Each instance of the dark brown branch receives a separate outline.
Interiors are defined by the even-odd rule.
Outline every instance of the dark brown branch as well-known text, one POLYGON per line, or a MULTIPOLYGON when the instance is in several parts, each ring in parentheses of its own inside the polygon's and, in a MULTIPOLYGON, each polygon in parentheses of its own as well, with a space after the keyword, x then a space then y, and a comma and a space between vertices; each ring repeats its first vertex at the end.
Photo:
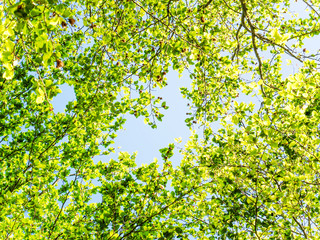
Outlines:
POLYGON ((204 4, 199 6, 199 11, 203 10, 209 6, 212 2, 214 0, 209 0, 208 2, 204 4))

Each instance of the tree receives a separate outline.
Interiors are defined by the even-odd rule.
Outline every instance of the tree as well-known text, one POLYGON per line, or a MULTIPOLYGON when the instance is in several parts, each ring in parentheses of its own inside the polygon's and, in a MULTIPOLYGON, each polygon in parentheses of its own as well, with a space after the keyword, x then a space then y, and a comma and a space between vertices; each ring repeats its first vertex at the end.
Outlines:
POLYGON ((0 82, 0 191, 0 239, 192 239, 316 239, 320 237, 319 155, 319 102, 320 94, 319 53, 304 45, 305 40, 317 37, 320 33, 319 14, 320 1, 239 0, 235 1, 132 0, 100 1, 23 0, 15 2, 6 0, 1 3, 0 42, 1 75, 0 82), (192 80, 192 89, 182 88, 180 93, 192 103, 185 123, 191 128, 196 125, 203 128, 201 135, 194 133, 182 150, 183 160, 177 168, 173 168, 170 161, 175 145, 171 143, 161 150, 163 165, 161 170, 157 162, 137 168, 134 155, 122 152, 117 160, 94 163, 93 158, 98 155, 108 156, 113 150, 112 143, 125 121, 125 114, 142 117, 153 129, 162 118, 167 107, 164 99, 154 96, 154 90, 167 86, 166 74, 170 66, 181 74, 187 68, 192 80), (62 83, 73 87, 77 100, 68 103, 65 113, 55 113, 51 101, 59 95, 62 83), (239 94, 256 95, 257 104, 240 101, 239 94), (295 66, 293 74, 286 74, 284 60, 292 61, 295 66), (103 200, 95 203, 89 202, 94 194, 100 194, 103 200), (300 17, 293 13, 294 9, 306 9, 300 17), (217 131, 215 123, 219 123, 223 126, 217 131))

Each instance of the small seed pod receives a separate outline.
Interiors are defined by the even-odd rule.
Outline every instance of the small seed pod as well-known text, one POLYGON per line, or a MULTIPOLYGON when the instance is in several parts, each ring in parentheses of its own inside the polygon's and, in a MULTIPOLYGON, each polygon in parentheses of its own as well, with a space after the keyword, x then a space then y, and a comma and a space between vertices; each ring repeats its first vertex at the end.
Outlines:
POLYGON ((65 28, 67 27, 67 23, 63 21, 61 24, 62 27, 65 28))
POLYGON ((72 27, 74 25, 76 21, 75 20, 74 18, 69 18, 68 20, 72 27))
POLYGON ((61 60, 57 59, 56 62, 56 68, 59 68, 57 69, 62 68, 64 67, 64 64, 61 60))

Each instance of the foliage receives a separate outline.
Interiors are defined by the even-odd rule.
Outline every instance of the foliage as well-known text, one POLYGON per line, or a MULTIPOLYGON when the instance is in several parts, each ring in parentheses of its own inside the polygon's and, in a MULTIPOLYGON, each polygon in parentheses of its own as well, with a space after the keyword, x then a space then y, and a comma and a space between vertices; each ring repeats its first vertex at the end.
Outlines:
POLYGON ((319 103, 320 93, 319 54, 303 44, 306 40, 317 37, 320 32, 320 1, 238 0, 199 0, 111 0, 22 0, 16 2, 5 0, 0 4, 0 72, 0 170, 0 239, 192 239, 320 239, 319 152, 319 103), (163 160, 163 169, 155 162, 137 168, 134 155, 122 152, 117 160, 108 159, 117 132, 124 124, 126 114, 142 117, 153 129, 162 118, 167 107, 165 100, 154 95, 155 90, 167 86, 166 74, 171 66, 181 74, 186 68, 190 71, 191 88, 181 88, 181 94, 191 102, 186 124, 190 127, 201 126, 204 132, 198 134, 194 133, 182 150, 183 160, 177 168, 173 168, 169 159, 173 156, 174 143, 160 150, 163 160), (51 102, 54 97, 59 98, 61 84, 67 84, 74 89, 76 100, 68 103, 65 113, 55 113, 51 102), (256 95, 260 104, 246 103, 238 97, 246 95, 256 95), (289 76, 284 60, 292 61, 294 72, 289 76), (106 161, 96 163, 92 158, 104 154, 106 161), (101 196, 101 201, 92 203, 91 198, 96 195, 101 196), (302 13, 301 17, 294 13, 296 8, 302 13), (217 122, 223 127, 216 131, 217 122))

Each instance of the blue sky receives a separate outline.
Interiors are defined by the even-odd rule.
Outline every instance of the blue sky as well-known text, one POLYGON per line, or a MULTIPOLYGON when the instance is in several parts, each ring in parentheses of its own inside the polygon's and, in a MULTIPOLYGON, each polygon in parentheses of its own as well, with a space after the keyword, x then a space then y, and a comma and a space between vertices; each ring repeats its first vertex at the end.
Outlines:
MULTIPOLYGON (((156 158, 161 159, 159 149, 162 148, 167 147, 169 143, 173 143, 175 138, 181 137, 184 143, 190 135, 190 130, 185 124, 186 113, 189 109, 187 105, 188 101, 182 97, 179 88, 185 86, 185 87, 190 86, 191 80, 186 74, 181 78, 178 77, 178 73, 172 70, 167 74, 168 82, 167 88, 159 89, 156 93, 157 96, 161 96, 167 103, 170 109, 164 110, 164 116, 163 121, 157 123, 157 128, 153 129, 148 125, 144 124, 143 117, 136 118, 129 114, 125 116, 127 120, 124 126, 124 129, 119 131, 114 146, 117 152, 106 157, 100 157, 99 160, 108 162, 110 158, 116 159, 119 151, 126 151, 131 154, 137 151, 137 166, 152 162, 156 158)), ((61 86, 62 93, 55 97, 52 102, 55 112, 63 112, 67 102, 75 100, 73 88, 65 84, 66 85, 61 86)), ((172 160, 174 165, 177 165, 181 159, 176 148, 176 153, 172 160)))

